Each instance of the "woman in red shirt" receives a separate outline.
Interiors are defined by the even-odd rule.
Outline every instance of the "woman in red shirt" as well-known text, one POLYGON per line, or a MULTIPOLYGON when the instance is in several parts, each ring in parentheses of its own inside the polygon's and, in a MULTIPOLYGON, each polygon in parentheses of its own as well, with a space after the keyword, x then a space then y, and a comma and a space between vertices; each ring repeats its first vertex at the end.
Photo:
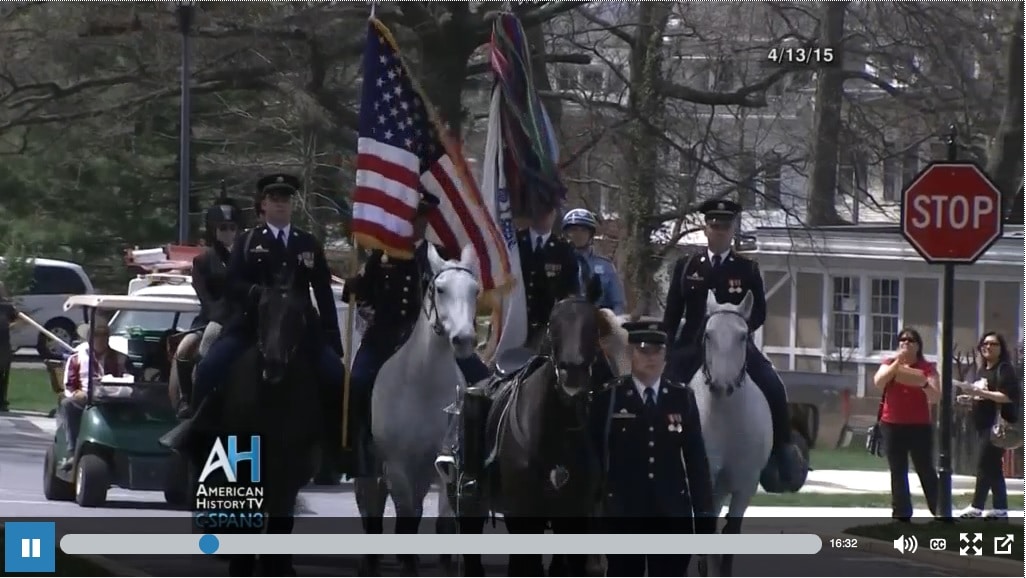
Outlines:
POLYGON ((916 330, 907 327, 899 333, 899 347, 895 356, 884 360, 874 377, 874 386, 882 391, 880 422, 884 452, 890 469, 892 501, 892 517, 908 522, 913 513, 908 481, 909 461, 910 457, 920 480, 930 511, 936 514, 938 481, 933 452, 933 430, 930 407, 939 398, 940 392, 935 365, 924 358, 922 352, 922 338, 916 330))

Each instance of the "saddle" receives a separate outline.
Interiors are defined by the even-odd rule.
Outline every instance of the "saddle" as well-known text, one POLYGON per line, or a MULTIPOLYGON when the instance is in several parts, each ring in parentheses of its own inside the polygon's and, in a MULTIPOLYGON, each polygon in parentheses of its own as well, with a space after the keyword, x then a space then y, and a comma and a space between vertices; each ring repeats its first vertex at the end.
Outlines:
POLYGON ((503 426, 511 419, 516 419, 516 396, 523 381, 531 375, 547 362, 545 357, 533 355, 529 360, 511 375, 499 378, 493 381, 490 395, 488 396, 491 401, 485 422, 485 445, 486 453, 485 468, 490 467, 497 457, 502 439, 503 426))

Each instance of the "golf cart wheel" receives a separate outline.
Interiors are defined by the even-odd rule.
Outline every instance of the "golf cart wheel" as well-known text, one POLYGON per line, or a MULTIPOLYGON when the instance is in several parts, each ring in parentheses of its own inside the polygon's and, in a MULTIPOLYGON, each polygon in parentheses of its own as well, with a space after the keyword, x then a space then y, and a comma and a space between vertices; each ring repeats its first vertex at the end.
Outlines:
POLYGON ((195 483, 196 475, 195 468, 190 465, 189 461, 175 450, 170 458, 170 462, 164 495, 166 503, 179 508, 186 509, 191 508, 191 499, 195 494, 195 483))
MULTIPOLYGON (((45 324, 44 328, 63 340, 70 345, 75 340, 77 333, 76 325, 69 320, 61 318, 51 320, 45 324)), ((61 346, 44 335, 40 334, 37 340, 37 352, 42 359, 61 359, 63 350, 61 346)))
POLYGON ((76 468, 75 491, 75 500, 81 507, 99 507, 104 505, 109 487, 109 472, 107 464, 100 456, 89 454, 79 458, 76 468))
POLYGON ((46 499, 54 501, 70 501, 75 499, 75 486, 61 479, 57 475, 57 461, 55 455, 55 447, 51 445, 46 452, 44 460, 44 469, 43 492, 46 499))

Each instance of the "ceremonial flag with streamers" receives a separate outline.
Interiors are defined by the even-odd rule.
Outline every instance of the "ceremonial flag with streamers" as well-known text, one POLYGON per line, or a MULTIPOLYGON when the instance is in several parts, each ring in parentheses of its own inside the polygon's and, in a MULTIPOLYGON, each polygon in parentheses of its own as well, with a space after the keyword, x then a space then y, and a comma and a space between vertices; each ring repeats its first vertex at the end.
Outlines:
POLYGON ((448 257, 457 259, 464 246, 473 246, 480 264, 482 292, 505 289, 511 281, 508 249, 470 172, 457 142, 451 138, 403 62, 393 36, 379 19, 371 18, 363 62, 363 83, 360 113, 356 185, 354 196, 352 229, 358 244, 382 250, 393 256, 409 259, 413 255, 412 222, 423 190, 439 198, 439 209, 430 216, 426 238, 442 247, 448 257))
POLYGON ((496 356, 509 349, 523 346, 528 334, 526 296, 521 272, 516 233, 513 222, 513 215, 535 215, 557 208, 565 198, 566 189, 559 175, 559 151, 553 126, 533 82, 530 52, 522 24, 513 13, 501 13, 494 21, 489 57, 495 80, 490 107, 483 176, 483 187, 491 214, 503 236, 511 261, 511 266, 516 282, 512 290, 504 294, 500 306, 493 312, 490 348, 496 356))
POLYGON ((503 97, 501 87, 495 86, 492 93, 488 122, 482 186, 490 212, 502 234, 510 259, 510 264, 514 281, 512 289, 502 295, 500 303, 493 310, 489 349, 496 356, 509 349, 523 346, 527 338, 527 315, 526 294, 522 278, 517 236, 513 218, 513 213, 505 169, 501 106, 503 97))

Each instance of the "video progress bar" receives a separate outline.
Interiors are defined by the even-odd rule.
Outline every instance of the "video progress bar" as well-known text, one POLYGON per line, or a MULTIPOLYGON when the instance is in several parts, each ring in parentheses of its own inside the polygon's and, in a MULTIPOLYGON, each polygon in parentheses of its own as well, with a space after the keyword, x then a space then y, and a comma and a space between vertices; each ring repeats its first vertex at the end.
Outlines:
POLYGON ((740 535, 706 534, 536 534, 462 534, 458 535, 434 534, 219 534, 67 534, 60 541, 61 550, 67 554, 110 555, 279 554, 314 555, 410 554, 429 555, 441 553, 495 555, 538 554, 635 554, 639 552, 650 554, 733 554, 788 555, 817 554, 822 548, 822 538, 813 534, 744 534, 740 535))

